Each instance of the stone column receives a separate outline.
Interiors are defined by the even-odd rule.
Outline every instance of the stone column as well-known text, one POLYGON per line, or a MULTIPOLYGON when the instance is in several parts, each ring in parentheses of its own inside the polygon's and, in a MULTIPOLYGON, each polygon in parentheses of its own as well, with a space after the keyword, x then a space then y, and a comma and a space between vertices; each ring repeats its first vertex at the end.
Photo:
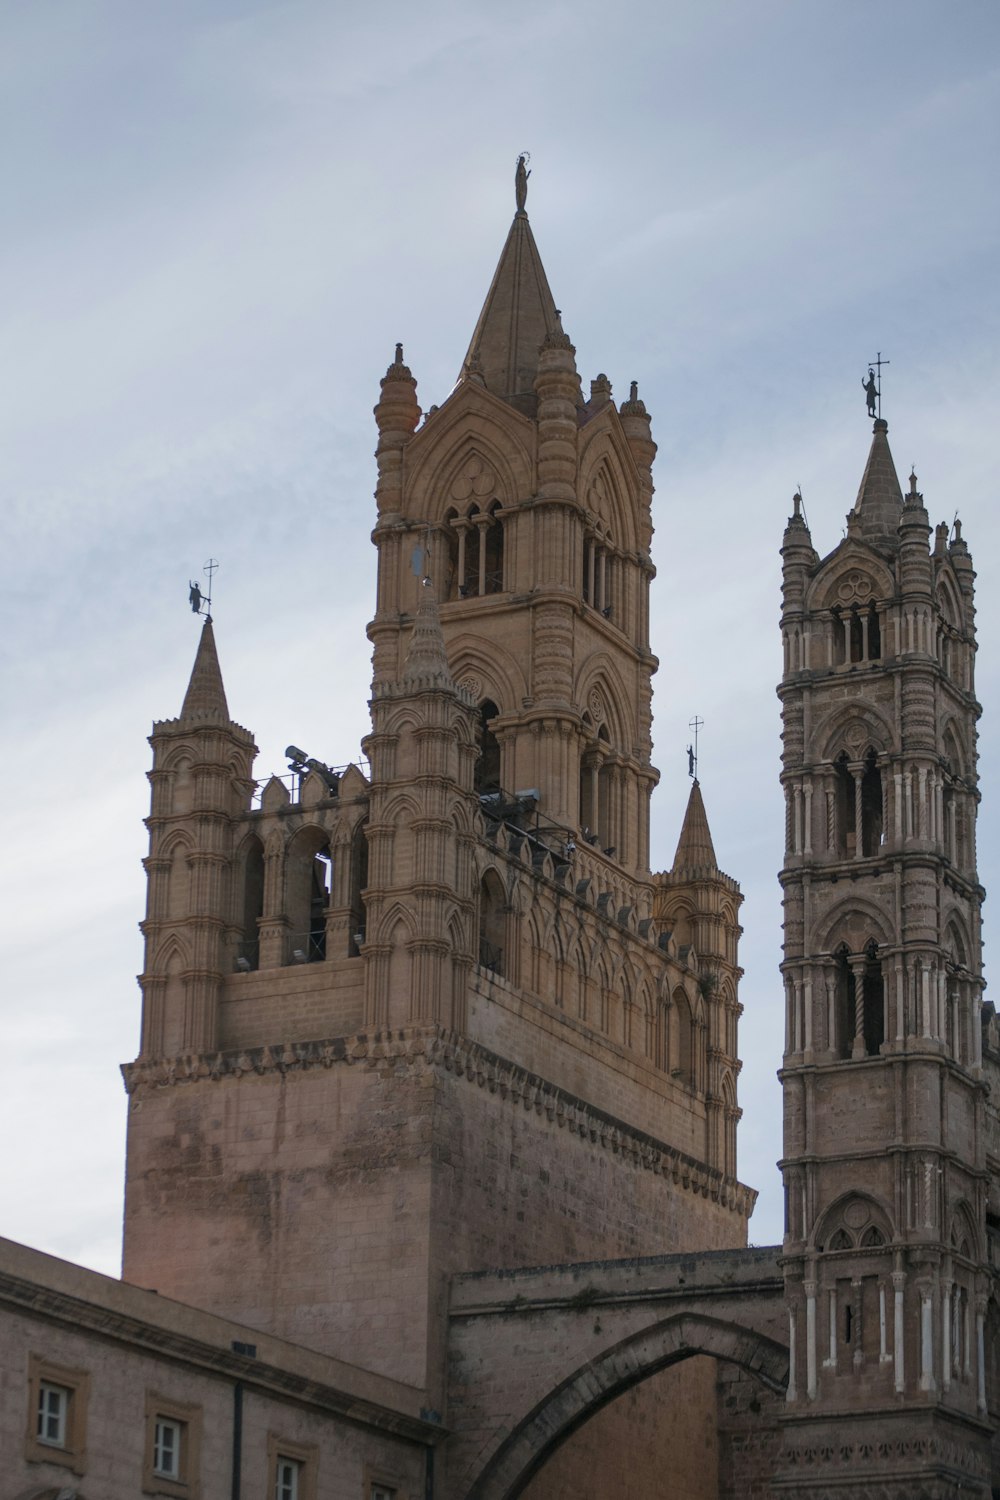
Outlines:
POLYGON ((894 1325, 893 1348, 894 1370, 894 1387, 897 1393, 905 1392, 905 1336, 904 1295, 906 1276, 904 1271, 897 1269, 892 1274, 892 1283, 894 1291, 894 1325))
POLYGON ((815 1400, 817 1392, 816 1306, 816 1280, 808 1280, 803 1283, 806 1299, 807 1391, 807 1398, 811 1401, 815 1400))
POLYGON ((866 966, 866 959, 854 957, 849 961, 854 979, 854 1037, 851 1057, 858 1059, 866 1056, 864 1032, 864 977, 866 966))
MULTIPOLYGON (((797 1399, 796 1372, 797 1359, 796 1338, 796 1311, 793 1305, 788 1307, 789 1330, 789 1375, 786 1396, 786 1402, 792 1405, 797 1399)), ((982 1348, 982 1339, 980 1335, 980 1348, 982 1348)))
POLYGON ((920 1293, 921 1304, 920 1379, 920 1389, 932 1392, 936 1387, 933 1370, 934 1363, 933 1352, 933 1308, 932 1295, 929 1288, 921 1288, 920 1293))

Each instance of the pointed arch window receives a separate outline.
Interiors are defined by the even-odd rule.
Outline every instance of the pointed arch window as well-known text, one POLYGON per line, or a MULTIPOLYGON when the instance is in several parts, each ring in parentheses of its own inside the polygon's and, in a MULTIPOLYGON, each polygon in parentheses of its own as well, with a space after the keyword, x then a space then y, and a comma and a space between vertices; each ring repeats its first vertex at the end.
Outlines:
POLYGON ((504 569, 505 535, 501 501, 493 500, 485 509, 474 503, 464 514, 452 509, 447 514, 445 519, 448 536, 450 585, 447 596, 453 599, 479 597, 504 591, 504 569))
POLYGON ((846 752, 841 752, 835 763, 835 783, 837 846, 836 852, 842 857, 852 857, 856 849, 856 805, 855 782, 849 766, 849 761, 846 752))
POLYGON ((367 922, 366 899, 369 860, 368 825, 367 817, 355 829, 351 843, 350 924, 348 944, 348 956, 357 956, 366 937, 367 922))
POLYGON ((259 920, 263 913, 264 889, 264 854, 262 842, 255 836, 251 836, 245 848, 243 864, 243 903, 240 942, 238 956, 238 967, 242 970, 256 970, 259 966, 259 920))
POLYGON ((608 619, 613 618, 615 612, 618 557, 612 537, 599 526, 586 529, 583 542, 582 572, 583 576, 582 593, 584 601, 608 619))
POLYGON ((883 796, 882 777, 875 752, 872 748, 865 758, 861 782, 861 854, 865 857, 871 857, 878 854, 883 841, 883 796))
POLYGON ((501 746, 492 726, 501 711, 492 700, 486 699, 480 705, 478 739, 480 753, 474 770, 474 791, 480 796, 495 794, 501 790, 501 746))
POLYGON ((296 835, 289 846, 286 862, 285 881, 285 903, 288 925, 289 961, 295 963, 323 962, 326 957, 326 920, 331 890, 332 858, 328 840, 322 829, 306 828, 296 835))
POLYGON ((864 1051, 867 1056, 878 1056, 885 1039, 884 1010, 885 995, 882 968, 877 945, 872 938, 865 950, 865 964, 863 976, 863 1029, 864 1051))
POLYGON ((506 903, 502 884, 495 870, 488 870, 480 883, 479 918, 479 965, 495 974, 502 974, 504 970, 504 955, 506 920, 506 903))

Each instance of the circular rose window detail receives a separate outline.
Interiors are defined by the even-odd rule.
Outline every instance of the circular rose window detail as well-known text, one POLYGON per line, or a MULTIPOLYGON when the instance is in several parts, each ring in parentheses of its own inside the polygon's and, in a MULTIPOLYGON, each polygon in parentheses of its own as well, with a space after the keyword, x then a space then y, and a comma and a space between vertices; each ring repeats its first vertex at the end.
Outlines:
POLYGON ((459 687, 478 700, 481 697, 482 687, 481 679, 477 676, 473 674, 469 674, 460 679, 459 687))
POLYGON ((855 1200, 847 1205, 844 1212, 844 1220, 852 1229, 859 1229, 866 1224, 870 1216, 868 1207, 863 1201, 855 1200))
POLYGON ((844 602, 863 601, 869 600, 873 592, 870 580, 864 575, 857 571, 852 571, 843 577, 838 584, 837 593, 840 600, 844 602))
POLYGON ((591 690, 588 699, 588 710, 592 718, 595 722, 599 722, 603 720, 605 716, 605 708, 602 696, 596 688, 591 690))

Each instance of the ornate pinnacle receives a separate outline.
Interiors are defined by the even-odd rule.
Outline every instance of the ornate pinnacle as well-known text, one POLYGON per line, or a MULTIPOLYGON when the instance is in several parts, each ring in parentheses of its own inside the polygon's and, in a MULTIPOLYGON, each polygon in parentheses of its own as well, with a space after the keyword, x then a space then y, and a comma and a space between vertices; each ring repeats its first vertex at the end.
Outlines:
POLYGON ((619 409, 621 416, 647 416, 647 410, 644 403, 638 396, 638 382, 633 380, 630 384, 630 394, 628 400, 622 403, 619 409))

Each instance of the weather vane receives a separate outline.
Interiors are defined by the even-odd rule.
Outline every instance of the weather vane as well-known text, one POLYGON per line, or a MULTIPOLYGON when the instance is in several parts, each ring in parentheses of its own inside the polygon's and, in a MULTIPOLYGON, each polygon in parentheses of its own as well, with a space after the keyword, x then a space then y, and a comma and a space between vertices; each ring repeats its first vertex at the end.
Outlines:
POLYGON ((873 418, 881 418, 881 370, 883 366, 889 364, 890 360, 883 360, 879 351, 875 361, 869 363, 867 381, 863 380, 862 384, 866 394, 868 415, 873 418))
POLYGON ((696 714, 689 723, 689 727, 693 732, 693 742, 687 746, 688 766, 688 774, 692 779, 697 780, 698 746, 698 737, 700 728, 704 726, 704 721, 696 714))
POLYGON ((192 611, 197 615, 203 615, 206 619, 211 620, 213 575, 220 565, 214 557, 210 557, 203 567, 203 571, 208 577, 207 591, 203 592, 197 581, 189 581, 189 601, 192 611))

